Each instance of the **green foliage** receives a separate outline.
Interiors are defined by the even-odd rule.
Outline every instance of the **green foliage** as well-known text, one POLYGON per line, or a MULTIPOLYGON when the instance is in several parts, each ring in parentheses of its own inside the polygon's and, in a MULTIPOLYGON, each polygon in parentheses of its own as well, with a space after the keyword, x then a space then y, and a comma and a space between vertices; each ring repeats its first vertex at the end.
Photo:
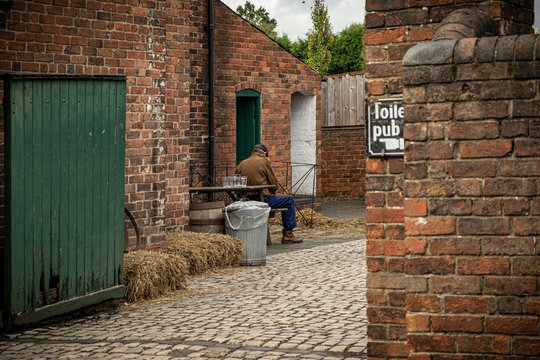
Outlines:
POLYGON ((271 36, 270 37, 277 42, 282 46, 288 50, 290 51, 290 49, 292 45, 292 43, 290 39, 287 34, 283 33, 282 35, 276 35, 275 37, 271 36))
POLYGON ((327 8, 325 5, 324 0, 314 0, 314 4, 312 8, 311 17, 313 27, 308 36, 307 63, 310 66, 321 75, 327 75, 332 56, 330 49, 333 39, 327 8))
POLYGON ((364 39, 365 27, 361 24, 352 24, 340 32, 335 38, 330 47, 330 50, 332 54, 331 62, 328 70, 328 74, 338 74, 342 73, 362 70, 365 68, 364 47, 364 39))
POLYGON ((290 48, 288 50, 296 57, 302 61, 307 64, 308 54, 308 40, 299 38, 294 42, 292 43, 290 48))
POLYGON ((276 32, 277 22, 262 5, 257 9, 254 4, 247 0, 243 6, 238 6, 236 10, 239 15, 261 30, 268 36, 292 53, 296 57, 313 68, 321 75, 328 75, 363 70, 365 66, 364 53, 364 37, 365 27, 361 24, 352 24, 346 28, 334 37, 332 33, 327 8, 323 0, 314 0, 314 4, 311 10, 312 28, 305 38, 298 38, 294 42, 284 32, 280 35, 276 32))
POLYGON ((277 33, 275 30, 277 26, 277 22, 274 18, 270 18, 270 16, 268 12, 265 8, 261 6, 257 9, 254 7, 256 6, 249 1, 246 1, 244 6, 238 6, 236 10, 237 13, 249 22, 258 28, 270 37, 274 39, 278 37, 277 33))
POLYGON ((236 12, 253 25, 260 29, 268 36, 285 48, 290 51, 292 43, 287 34, 283 33, 281 36, 276 32, 277 22, 274 18, 271 18, 267 10, 261 5, 257 10, 254 4, 247 0, 243 6, 238 6, 236 12))
POLYGON ((261 5, 257 10, 254 4, 247 0, 243 6, 238 6, 236 10, 237 13, 253 25, 257 27, 267 35, 302 61, 307 63, 307 40, 303 39, 298 39, 294 42, 289 38, 287 34, 283 33, 280 36, 275 30, 277 26, 277 21, 273 18, 271 18, 267 10, 261 5))

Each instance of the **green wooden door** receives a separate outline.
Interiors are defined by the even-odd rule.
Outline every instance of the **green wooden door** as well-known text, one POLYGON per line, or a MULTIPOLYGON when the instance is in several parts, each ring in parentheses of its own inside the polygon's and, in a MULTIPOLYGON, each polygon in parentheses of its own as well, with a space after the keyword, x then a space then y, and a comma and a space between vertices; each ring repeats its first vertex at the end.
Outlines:
POLYGON ((260 94, 253 90, 244 90, 238 93, 237 92, 236 103, 236 156, 236 160, 237 164, 243 160, 249 157, 255 144, 260 143, 261 136, 260 113, 260 94))
POLYGON ((6 114, 6 233, 4 306, 6 324, 31 322, 108 298, 123 296, 123 246, 126 84, 124 78, 31 78, 24 77, 7 79, 6 114))

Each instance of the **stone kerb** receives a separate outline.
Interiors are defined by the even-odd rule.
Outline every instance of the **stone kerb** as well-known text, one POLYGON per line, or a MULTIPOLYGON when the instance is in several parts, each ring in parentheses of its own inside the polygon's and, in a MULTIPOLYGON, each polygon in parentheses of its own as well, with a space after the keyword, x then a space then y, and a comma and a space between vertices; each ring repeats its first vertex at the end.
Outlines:
MULTIPOLYGON (((530 34, 525 35, 498 37, 472 38, 466 38, 458 40, 443 40, 420 43, 408 50, 405 55, 402 63, 404 67, 428 65, 457 64, 470 63, 476 62, 480 63, 496 61, 533 61, 540 60, 540 42, 538 42, 539 35, 530 34)), ((532 77, 538 77, 538 72, 537 75, 532 77)))

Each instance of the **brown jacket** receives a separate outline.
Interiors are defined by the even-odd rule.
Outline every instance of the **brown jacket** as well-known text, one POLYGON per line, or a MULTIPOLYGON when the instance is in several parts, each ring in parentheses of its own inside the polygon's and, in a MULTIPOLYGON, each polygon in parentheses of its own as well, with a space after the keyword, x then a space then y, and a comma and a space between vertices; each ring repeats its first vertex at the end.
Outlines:
MULTIPOLYGON (((278 181, 270 164, 270 160, 257 152, 253 152, 250 157, 242 161, 236 168, 236 173, 247 177, 247 185, 275 185, 277 188, 269 190, 264 188, 264 195, 269 195, 277 193, 278 181)), ((248 195, 255 195, 256 193, 248 195)))

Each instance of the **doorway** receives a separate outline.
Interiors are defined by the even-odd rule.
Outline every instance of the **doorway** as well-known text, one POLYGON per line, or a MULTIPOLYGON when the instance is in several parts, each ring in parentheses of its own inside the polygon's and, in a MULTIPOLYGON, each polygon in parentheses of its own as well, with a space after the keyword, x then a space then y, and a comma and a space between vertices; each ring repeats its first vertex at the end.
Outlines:
POLYGON ((254 145, 260 143, 261 139, 261 133, 260 114, 261 110, 260 101, 260 93, 254 90, 248 89, 240 91, 236 95, 236 164, 249 157, 253 149, 254 145))
POLYGON ((316 153, 316 98, 314 94, 307 92, 296 92, 291 95, 291 168, 292 194, 303 196, 315 196, 315 175, 316 153))
POLYGON ((5 226, 6 238, 5 252, 1 260, 6 264, 2 289, 4 302, 0 309, 7 326, 36 322, 48 317, 64 313, 105 300, 124 296, 123 276, 125 153, 126 83, 125 77, 103 76, 84 76, 72 77, 31 75, 8 77, 6 83, 6 102, 8 106, 5 137, 6 157, 6 195, 5 202, 6 222, 5 226))

